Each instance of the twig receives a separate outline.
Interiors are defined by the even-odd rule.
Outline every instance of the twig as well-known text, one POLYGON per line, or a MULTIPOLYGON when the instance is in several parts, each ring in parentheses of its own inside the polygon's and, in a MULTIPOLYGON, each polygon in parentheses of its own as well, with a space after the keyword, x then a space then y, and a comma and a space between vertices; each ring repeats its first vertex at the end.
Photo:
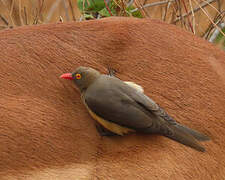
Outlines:
MULTIPOLYGON (((194 13, 200 10, 200 9, 205 7, 209 5, 207 4, 210 4, 214 2, 214 1, 218 1, 216 0, 208 0, 206 4, 206 2, 201 3, 197 9, 196 7, 193 11, 194 13)), ((173 23, 175 23, 181 20, 181 19, 186 17, 192 14, 192 11, 189 11, 189 12, 185 14, 181 17, 177 18, 173 23)))
POLYGON ((141 7, 136 8, 130 11, 132 13, 144 8, 151 7, 159 5, 165 4, 169 2, 173 2, 176 0, 168 0, 164 1, 156 2, 144 5, 141 7))
POLYGON ((108 12, 109 12, 110 16, 114 16, 113 15, 110 9, 107 4, 106 0, 104 0, 105 5, 108 12))
POLYGON ((13 27, 14 25, 15 27, 14 19, 13 21, 12 14, 14 6, 14 2, 16 1, 12 0, 11 7, 10 8, 9 17, 13 27))
POLYGON ((59 20, 62 24, 63 23, 63 19, 62 16, 59 16, 59 20))
MULTIPOLYGON (((188 18, 188 22, 191 29, 192 33, 194 33, 193 27, 190 21, 189 15, 187 18, 188 18)), ((186 13, 188 13, 188 11, 185 3, 184 0, 182 0, 186 13)))
MULTIPOLYGON (((219 34, 219 30, 217 28, 212 34, 209 40, 209 42, 214 42, 216 38, 219 34)), ((224 26, 225 28, 225 24, 223 23, 221 23, 220 26, 223 30, 224 26)))
POLYGON ((192 2, 193 1, 189 0, 189 2, 191 10, 192 15, 192 19, 193 23, 192 21, 193 27, 193 33, 195 34, 196 33, 195 30, 195 15, 193 9, 192 2))
MULTIPOLYGON (((90 4, 89 0, 87 0, 88 7, 89 5, 90 7, 90 4)), ((94 0, 90 0, 94 3, 95 3, 94 0)))
POLYGON ((134 0, 130 0, 126 5, 128 7, 130 7, 134 2, 134 0))
POLYGON ((121 8, 122 6, 120 13, 121 11, 121 15, 124 16, 126 13, 126 6, 124 2, 124 0, 121 0, 121 8))
POLYGON ((55 0, 55 2, 51 7, 47 16, 45 20, 47 21, 45 22, 49 22, 52 17, 53 14, 55 10, 59 4, 61 0, 55 0))
POLYGON ((1 28, 3 29, 8 28, 8 26, 2 25, 0 25, 0 29, 1 28))
POLYGON ((38 5, 38 10, 36 7, 36 13, 33 24, 38 24, 39 19, 43 20, 42 16, 41 15, 42 10, 43 8, 44 0, 40 1, 42 0, 37 1, 39 2, 38 5))
MULTIPOLYGON (((113 0, 114 3, 115 3, 115 7, 114 8, 116 11, 118 17, 118 9, 120 10, 122 8, 121 5, 119 4, 119 2, 117 2, 117 0, 113 0), (115 7, 117 7, 115 8, 115 7)), ((107 0, 106 1, 107 2, 107 0)))
POLYGON ((38 9, 36 7, 36 14, 34 19, 33 24, 37 24, 38 22, 38 9))
POLYGON ((147 1, 148 0, 144 0, 143 5, 145 5, 147 1))
POLYGON ((146 16, 150 17, 150 14, 148 13, 140 2, 139 0, 135 0, 135 2, 134 0, 135 4, 138 8, 138 6, 140 7, 140 11, 141 9, 143 13, 142 14, 145 18, 146 16), (140 5, 137 5, 137 2, 136 1, 138 1, 138 4, 140 5))
POLYGON ((200 5, 196 0, 194 0, 196 3, 204 13, 215 27, 219 30, 221 34, 225 37, 225 35, 223 31, 222 32, 221 28, 218 27, 213 21, 210 17, 206 12, 200 5))
POLYGON ((184 18, 182 17, 182 13, 181 4, 180 0, 176 0, 178 1, 175 1, 177 5, 179 13, 179 15, 181 18, 181 27, 185 26, 184 18))
POLYGON ((65 11, 65 16, 67 21, 69 21, 70 20, 68 12, 68 5, 65 0, 62 0, 65 11))
POLYGON ((6 24, 7 27, 9 25, 8 21, 0 14, 0 16, 1 20, 6 24))
POLYGON ((42 12, 44 4, 44 0, 40 1, 42 0, 39 0, 39 9, 38 16, 41 20, 42 22, 43 20, 42 12))
POLYGON ((171 23, 169 24, 175 24, 173 23, 175 18, 176 17, 178 16, 176 16, 177 12, 177 9, 176 9, 174 4, 176 3, 172 3, 171 7, 172 5, 172 15, 169 22, 171 23))
POLYGON ((12 14, 14 7, 14 2, 16 1, 12 0, 10 8, 10 16, 12 14))
MULTIPOLYGON (((82 7, 83 5, 83 9, 82 11, 84 14, 85 5, 85 1, 87 0, 83 0, 82 7)), ((89 4, 88 0, 87 1, 89 4)))
POLYGON ((18 9, 19 13, 19 17, 22 27, 24 24, 23 19, 21 13, 21 0, 19 0, 18 4, 19 2, 19 11, 18 9))
POLYGON ((221 11, 221 0, 217 0, 218 8, 219 11, 221 11))
POLYGON ((72 13, 72 17, 75 22, 76 20, 74 11, 71 0, 67 0, 69 1, 69 5, 72 13))
POLYGON ((27 16, 26 7, 24 5, 24 13, 25 21, 25 25, 28 25, 28 21, 27 16))
POLYGON ((84 16, 85 15, 81 15, 79 19, 79 22, 83 21, 85 19, 84 16))
MULTIPOLYGON (((216 16, 215 15, 214 21, 217 25, 222 23, 223 20, 225 16, 225 11, 223 11, 220 13, 216 16)), ((213 24, 210 24, 206 31, 201 37, 206 38, 204 39, 208 39, 211 32, 215 27, 214 28, 213 24)), ((218 29, 217 31, 219 32, 218 29)))
POLYGON ((167 2, 167 4, 165 8, 164 14, 162 18, 163 21, 167 20, 166 19, 167 13, 170 6, 170 2, 167 2))
POLYGON ((216 11, 220 14, 220 11, 212 5, 207 2, 209 1, 204 0, 204 2, 205 2, 216 11))

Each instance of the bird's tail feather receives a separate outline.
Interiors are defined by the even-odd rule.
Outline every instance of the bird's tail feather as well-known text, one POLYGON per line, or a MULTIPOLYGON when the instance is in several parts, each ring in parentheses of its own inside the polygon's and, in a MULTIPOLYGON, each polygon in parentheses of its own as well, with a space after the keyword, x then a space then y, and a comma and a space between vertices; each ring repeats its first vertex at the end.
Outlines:
POLYGON ((200 141, 206 141, 211 139, 207 136, 197 131, 187 127, 180 124, 178 124, 174 126, 176 126, 176 127, 185 132, 192 135, 194 138, 200 141))
POLYGON ((195 139, 196 134, 191 131, 191 133, 190 134, 190 129, 182 126, 177 126, 171 125, 173 126, 169 126, 169 128, 171 131, 171 133, 167 133, 163 135, 165 136, 180 143, 195 149, 199 151, 204 152, 205 150, 205 148, 201 145, 199 143, 196 138, 195 139), (194 136, 192 135, 194 134, 194 136))

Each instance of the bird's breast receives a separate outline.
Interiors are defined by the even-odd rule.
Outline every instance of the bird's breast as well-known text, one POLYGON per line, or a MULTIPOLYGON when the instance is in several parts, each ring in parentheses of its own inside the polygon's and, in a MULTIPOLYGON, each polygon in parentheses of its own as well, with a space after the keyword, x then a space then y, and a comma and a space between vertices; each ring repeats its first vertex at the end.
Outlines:
POLYGON ((81 98, 85 106, 92 118, 102 125, 105 128, 114 133, 118 135, 122 135, 127 134, 131 132, 135 132, 135 130, 125 127, 119 125, 108 121, 102 118, 96 114, 90 109, 86 103, 83 95, 81 95, 81 98))

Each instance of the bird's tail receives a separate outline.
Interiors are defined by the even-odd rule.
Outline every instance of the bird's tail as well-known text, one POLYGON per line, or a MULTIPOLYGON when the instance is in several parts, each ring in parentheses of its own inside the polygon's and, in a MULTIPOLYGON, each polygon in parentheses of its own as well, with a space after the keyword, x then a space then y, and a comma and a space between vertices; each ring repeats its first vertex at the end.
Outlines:
POLYGON ((203 141, 204 140, 208 140, 209 138, 207 136, 203 135, 200 133, 196 131, 178 124, 176 125, 170 125, 168 128, 170 129, 170 133, 165 133, 164 136, 165 136, 180 143, 195 149, 204 153, 205 149, 198 141, 199 140, 203 141))
POLYGON ((180 129, 185 132, 192 135, 193 137, 199 141, 206 141, 211 139, 207 136, 197 131, 182 125, 177 123, 175 126, 179 129, 180 129))

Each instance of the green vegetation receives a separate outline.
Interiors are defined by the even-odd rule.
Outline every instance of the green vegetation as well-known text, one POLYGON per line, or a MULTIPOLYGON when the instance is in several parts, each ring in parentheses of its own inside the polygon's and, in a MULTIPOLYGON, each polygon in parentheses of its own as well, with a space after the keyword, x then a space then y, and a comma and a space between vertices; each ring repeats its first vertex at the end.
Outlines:
POLYGON ((98 12, 102 10, 105 6, 104 0, 78 0, 77 4, 80 11, 83 12, 98 12))
POLYGON ((90 19, 90 17, 94 17, 93 18, 97 15, 96 14, 101 16, 102 17, 117 16, 131 16, 139 18, 143 18, 143 17, 140 11, 138 10, 134 12, 132 12, 130 11, 136 8, 132 5, 131 5, 128 7, 123 7, 122 5, 118 4, 114 1, 113 0, 109 1, 106 0, 107 6, 106 8, 106 5, 104 1, 105 0, 78 0, 78 7, 80 11, 84 14, 84 17, 90 19))
MULTIPOLYGON (((221 34, 223 33, 219 33, 215 40, 215 43, 218 43, 225 37, 221 34)), ((224 29, 223 27, 222 32, 225 33, 225 28, 224 29)))
MULTIPOLYGON (((221 32, 220 32, 215 39, 214 42, 216 44, 224 50, 225 50, 225 38, 221 32)), ((222 30, 223 33, 225 33, 225 26, 222 30)))

